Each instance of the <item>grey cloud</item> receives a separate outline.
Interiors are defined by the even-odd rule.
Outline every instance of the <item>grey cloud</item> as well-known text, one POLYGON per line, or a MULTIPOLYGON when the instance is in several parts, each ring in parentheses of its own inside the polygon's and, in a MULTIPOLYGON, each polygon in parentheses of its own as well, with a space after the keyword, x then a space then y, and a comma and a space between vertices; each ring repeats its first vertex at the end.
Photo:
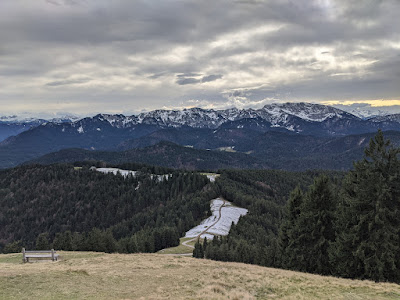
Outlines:
POLYGON ((53 86, 51 87, 58 86, 69 85, 76 84, 80 84, 85 83, 89 81, 90 81, 90 79, 84 78, 80 79, 76 79, 62 80, 49 82, 45 85, 48 86, 53 86))
POLYGON ((222 78, 224 76, 220 74, 216 74, 218 75, 212 75, 204 76, 201 80, 201 82, 206 83, 204 82, 209 82, 217 80, 222 78))
POLYGON ((211 82, 222 78, 224 76, 220 74, 215 74, 204 76, 200 78, 191 77, 186 77, 189 76, 195 76, 199 77, 202 75, 200 74, 192 73, 189 73, 185 74, 180 74, 176 75, 177 77, 176 83, 179 85, 183 85, 194 84, 211 82))
POLYGON ((196 73, 185 73, 183 74, 177 74, 176 76, 179 78, 191 77, 195 77, 202 76, 202 74, 196 73))
POLYGON ((117 106, 139 109, 156 108, 162 106, 166 98, 170 99, 170 106, 179 105, 190 99, 217 101, 221 105, 228 97, 240 97, 254 101, 270 97, 281 97, 286 101, 301 99, 315 101, 326 99, 399 98, 399 70, 400 20, 397 15, 400 8, 399 0, 367 0, 360 2, 341 0, 311 1, 307 0, 235 1, 226 0, 205 2, 192 0, 185 1, 75 0, 19 1, 1 0, 0 8, 0 106, 6 106, 14 100, 29 104, 29 99, 20 100, 28 91, 31 98, 51 102, 56 91, 58 97, 78 102, 84 99, 101 111, 112 96, 117 106), (271 83, 272 88, 245 90, 239 95, 235 90, 248 86, 258 86, 271 83), (92 79, 90 87, 81 79, 72 79, 81 76, 92 79), (269 26, 275 30, 259 30, 269 26))
POLYGON ((179 85, 184 85, 200 83, 201 81, 201 80, 194 78, 180 78, 175 82, 179 85))
POLYGON ((147 77, 151 79, 156 79, 166 75, 169 73, 167 72, 158 72, 160 73, 153 74, 149 76, 147 77))
POLYGON ((66 5, 80 5, 84 3, 86 1, 84 0, 79 0, 81 1, 75 0, 45 0, 48 4, 57 5, 57 6, 66 5))

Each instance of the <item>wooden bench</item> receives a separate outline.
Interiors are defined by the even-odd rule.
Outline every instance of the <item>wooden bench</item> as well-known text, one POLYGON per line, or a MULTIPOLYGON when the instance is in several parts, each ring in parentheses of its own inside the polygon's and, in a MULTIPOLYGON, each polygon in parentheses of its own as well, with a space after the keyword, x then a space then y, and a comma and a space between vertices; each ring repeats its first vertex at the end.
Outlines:
POLYGON ((29 262, 30 257, 31 258, 38 259, 50 259, 53 261, 57 261, 59 256, 54 249, 48 250, 40 250, 30 251, 26 251, 25 248, 22 248, 23 260, 24 263, 29 262))

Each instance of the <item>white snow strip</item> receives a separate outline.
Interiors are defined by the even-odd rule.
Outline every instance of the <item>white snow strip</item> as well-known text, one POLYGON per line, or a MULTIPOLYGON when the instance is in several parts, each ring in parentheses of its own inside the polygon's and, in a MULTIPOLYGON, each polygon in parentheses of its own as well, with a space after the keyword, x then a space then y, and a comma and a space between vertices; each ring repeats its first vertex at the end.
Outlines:
POLYGON ((209 174, 205 176, 207 176, 207 177, 210 181, 211 182, 215 182, 215 180, 218 175, 219 174, 209 174))
POLYGON ((248 210, 243 208, 235 207, 229 202, 223 200, 218 198, 211 201, 211 208, 212 216, 202 221, 201 224, 191 229, 186 233, 185 237, 196 237, 203 233, 200 237, 202 238, 207 237, 207 239, 212 239, 216 235, 220 235, 225 236, 229 233, 232 223, 237 224, 240 217, 247 214, 248 210), (221 217, 218 221, 220 208, 221 208, 221 217))
MULTIPOLYGON (((117 168, 95 168, 95 170, 106 174, 111 173, 115 174, 116 176, 119 172, 122 176, 126 177, 131 174, 132 176, 136 176, 136 175, 138 172, 139 171, 125 170, 117 168)), ((167 180, 172 176, 172 174, 168 174, 160 175, 151 174, 150 177, 153 179, 155 176, 159 182, 162 182, 164 179, 167 180)))
POLYGON ((212 240, 214 237, 214 235, 205 233, 206 234, 203 234, 199 237, 202 239, 207 238, 207 240, 212 240))
POLYGON ((131 174, 133 176, 135 176, 137 172, 138 171, 124 170, 116 168, 96 168, 96 172, 97 171, 107 174, 110 173, 114 173, 112 174, 117 175, 119 173, 123 176, 125 177, 131 174))

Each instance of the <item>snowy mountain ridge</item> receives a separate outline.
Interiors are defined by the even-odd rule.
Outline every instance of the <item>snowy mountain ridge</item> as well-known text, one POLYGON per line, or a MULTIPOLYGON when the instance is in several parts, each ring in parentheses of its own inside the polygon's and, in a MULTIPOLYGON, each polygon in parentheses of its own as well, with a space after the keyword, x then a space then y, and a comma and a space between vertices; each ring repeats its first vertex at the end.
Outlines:
MULTIPOLYGON (((166 127, 178 127, 187 126, 197 128, 217 128, 226 122, 231 121, 235 121, 247 118, 253 119, 260 118, 271 123, 271 126, 292 129, 291 118, 298 118, 308 122, 322 122, 328 119, 338 118, 359 119, 356 116, 336 108, 324 105, 307 103, 291 103, 269 104, 260 109, 241 109, 233 108, 222 110, 195 108, 179 110, 156 110, 131 116, 103 114, 97 115, 91 118, 101 121, 107 121, 111 126, 119 128, 129 128, 138 124, 144 124, 161 126, 166 127)), ((74 122, 76 123, 82 122, 81 120, 74 122)))
POLYGON ((5 116, 0 116, 0 123, 7 124, 19 125, 26 124, 34 124, 39 125, 45 123, 50 122, 58 124, 65 123, 71 123, 79 120, 80 118, 75 116, 69 115, 54 118, 48 119, 41 118, 27 117, 23 117, 15 115, 3 115, 5 116))
POLYGON ((369 121, 376 122, 396 122, 400 123, 400 114, 392 114, 388 115, 385 115, 377 116, 370 118, 369 117, 369 121))

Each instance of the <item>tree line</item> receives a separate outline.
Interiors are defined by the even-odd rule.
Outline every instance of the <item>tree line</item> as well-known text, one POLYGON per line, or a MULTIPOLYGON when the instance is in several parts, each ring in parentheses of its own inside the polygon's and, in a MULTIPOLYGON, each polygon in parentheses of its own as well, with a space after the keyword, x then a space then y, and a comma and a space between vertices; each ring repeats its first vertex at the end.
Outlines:
MULTIPOLYGON (((380 130, 370 142, 363 159, 354 163, 354 168, 343 177, 336 174, 319 174, 307 188, 300 182, 292 191, 284 208, 278 229, 268 224, 275 211, 280 211, 272 206, 268 207, 269 214, 262 214, 260 209, 255 210, 254 206, 257 201, 240 200, 244 206, 253 207, 250 214, 241 218, 238 224, 232 228, 229 236, 215 239, 205 247, 199 243, 194 256, 220 260, 237 261, 325 275, 380 281, 400 282, 400 162, 398 158, 400 151, 384 138, 383 134, 380 130)), ((238 193, 246 191, 244 187, 232 189, 238 193)), ((236 197, 229 195, 234 202, 236 197)), ((246 180, 241 179, 238 184, 246 180)))

